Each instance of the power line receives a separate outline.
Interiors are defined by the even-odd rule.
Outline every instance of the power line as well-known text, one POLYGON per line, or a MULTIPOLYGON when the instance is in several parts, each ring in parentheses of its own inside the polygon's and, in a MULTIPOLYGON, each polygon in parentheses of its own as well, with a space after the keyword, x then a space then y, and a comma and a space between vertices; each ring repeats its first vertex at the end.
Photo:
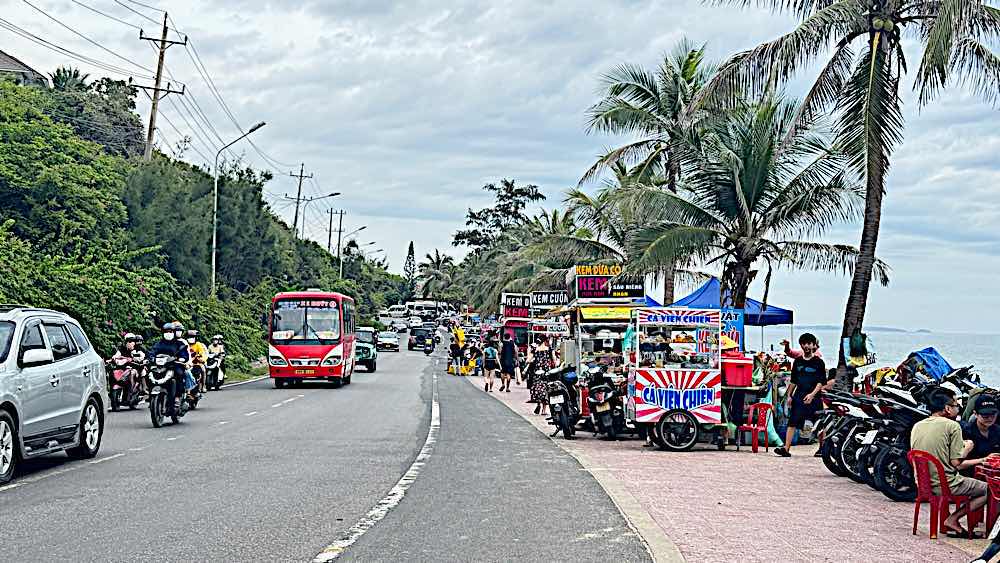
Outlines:
POLYGON ((74 29, 33 4, 28 0, 21 0, 26 4, 52 21, 93 45, 112 55, 141 69, 148 72, 154 72, 153 70, 138 63, 106 47, 74 29))
POLYGON ((185 138, 188 142, 188 147, 198 154, 207 162, 210 160, 190 141, 190 136, 184 135, 174 124, 161 110, 159 114, 182 140, 182 143, 185 138))
POLYGON ((165 10, 151 6, 147 4, 133 0, 125 0, 132 4, 152 10, 157 11, 162 13, 166 11, 165 10))
POLYGON ((139 16, 153 23, 158 25, 160 22, 157 21, 125 4, 118 0, 113 0, 118 4, 126 9, 139 16))
POLYGON ((141 31, 141 27, 101 11, 97 9, 87 5, 77 0, 70 0, 74 3, 86 9, 112 20, 125 25, 141 31))
MULTIPOLYGON (((198 128, 192 126, 185 115, 178 109, 177 104, 172 100, 174 99, 168 97, 167 100, 178 115, 192 133, 202 145, 214 152, 215 150, 214 146, 206 142, 203 137, 199 133, 198 128)), ((160 115, 163 115, 162 110, 160 115)), ((183 99, 182 97, 177 99, 183 99)))
POLYGON ((0 28, 4 28, 21 37, 37 44, 41 46, 83 63, 88 64, 109 73, 126 76, 148 79, 152 79, 152 76, 140 75, 133 71, 112 65, 60 46, 44 39, 16 25, 5 19, 0 18, 0 28))

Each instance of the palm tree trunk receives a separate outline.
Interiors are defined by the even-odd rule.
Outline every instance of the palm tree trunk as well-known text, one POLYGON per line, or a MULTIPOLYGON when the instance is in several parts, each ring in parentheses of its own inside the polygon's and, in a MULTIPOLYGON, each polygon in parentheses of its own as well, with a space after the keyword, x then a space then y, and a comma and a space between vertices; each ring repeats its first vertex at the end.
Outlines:
POLYGON ((674 303, 675 300, 676 264, 671 262, 662 272, 664 288, 663 305, 668 306, 674 303))
POLYGON ((730 262, 725 266, 720 287, 720 304, 722 308, 745 309, 748 290, 756 272, 751 270, 751 264, 740 262, 730 262))
POLYGON ((851 384, 847 374, 843 343, 843 339, 851 336, 856 329, 861 329, 866 311, 867 299, 875 261, 875 254, 880 225, 882 200, 884 195, 884 174, 878 166, 879 171, 869 174, 866 189, 866 202, 863 227, 858 256, 853 275, 851 287, 847 301, 838 358, 838 386, 847 387, 851 384))

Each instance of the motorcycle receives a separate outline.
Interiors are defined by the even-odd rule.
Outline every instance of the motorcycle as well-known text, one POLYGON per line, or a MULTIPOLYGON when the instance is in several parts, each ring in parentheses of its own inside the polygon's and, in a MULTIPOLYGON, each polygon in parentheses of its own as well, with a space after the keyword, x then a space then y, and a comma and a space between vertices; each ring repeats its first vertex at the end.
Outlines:
POLYGON ((145 354, 134 350, 129 357, 117 355, 106 361, 110 404, 111 410, 116 412, 125 405, 132 410, 136 409, 141 399, 142 392, 141 379, 141 371, 145 362, 145 354))
POLYGON ((192 389, 188 390, 186 394, 190 410, 196 409, 203 395, 202 389, 205 379, 205 369, 204 365, 198 364, 194 364, 191 369, 191 373, 194 379, 194 386, 192 389))
POLYGON ((149 407, 152 424, 156 428, 161 427, 168 412, 172 422, 176 425, 188 410, 187 395, 183 388, 184 374, 183 376, 184 364, 175 357, 164 354, 158 354, 155 358, 147 373, 150 386, 149 397, 149 407), (164 386, 169 383, 178 386, 174 409, 168 409, 167 398, 168 392, 164 386))
POLYGON ((561 431, 566 439, 573 439, 575 432, 575 427, 581 416, 576 393, 576 385, 577 375, 573 367, 566 367, 562 368, 555 368, 546 372, 538 369, 535 373, 535 377, 545 377, 547 381, 546 386, 550 413, 549 422, 557 428, 551 436, 555 436, 561 431))
POLYGON ((225 375, 221 367, 222 362, 225 358, 225 353, 209 354, 205 368, 206 372, 206 390, 219 390, 223 384, 225 379, 225 375))
POLYGON ((595 366, 588 369, 588 393, 587 400, 595 436, 602 434, 606 435, 608 439, 614 440, 626 430, 625 416, 621 390, 612 377, 608 376, 605 369, 600 366, 595 366))

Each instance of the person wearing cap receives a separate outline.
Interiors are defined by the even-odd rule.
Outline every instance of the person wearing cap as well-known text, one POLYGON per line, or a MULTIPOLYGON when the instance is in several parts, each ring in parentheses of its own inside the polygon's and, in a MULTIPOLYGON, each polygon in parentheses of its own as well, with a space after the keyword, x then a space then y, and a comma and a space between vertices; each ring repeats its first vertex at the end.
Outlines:
POLYGON ((775 449, 775 455, 782 457, 791 457, 790 451, 796 430, 803 428, 807 420, 813 420, 822 403, 819 396, 827 382, 827 372, 823 360, 815 355, 819 348, 818 338, 809 333, 803 333, 798 340, 803 353, 802 357, 795 359, 792 367, 791 380, 786 393, 786 406, 788 410, 788 420, 784 445, 775 449))
POLYGON ((1000 453, 1000 428, 996 427, 997 416, 999 411, 996 397, 989 394, 981 394, 976 399, 974 409, 975 419, 961 423, 963 440, 972 442, 973 446, 971 451, 962 462, 959 469, 962 474, 970 477, 974 475, 975 467, 986 462, 986 458, 991 454, 1000 453))

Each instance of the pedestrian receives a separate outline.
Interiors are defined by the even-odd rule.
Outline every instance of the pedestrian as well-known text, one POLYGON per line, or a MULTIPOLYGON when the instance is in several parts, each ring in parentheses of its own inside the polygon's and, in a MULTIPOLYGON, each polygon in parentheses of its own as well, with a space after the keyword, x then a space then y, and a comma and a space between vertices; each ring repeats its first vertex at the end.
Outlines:
POLYGON ((473 375, 478 376, 482 374, 482 362, 483 350, 478 341, 474 340, 471 340, 468 346, 468 357, 473 366, 473 375))
MULTIPOLYGON (((787 339, 783 339, 781 343, 783 347, 785 356, 793 360, 803 357, 803 351, 800 349, 794 349, 790 348, 790 343, 787 339)), ((813 355, 817 357, 822 359, 823 355, 818 346, 813 355)))
POLYGON ((499 356, 501 379, 509 382, 510 378, 514 375, 517 365, 517 351, 516 346, 509 333, 504 333, 499 356))
POLYGON ((976 466, 986 463, 987 457, 992 454, 1000 453, 1000 429, 996 425, 998 413, 998 406, 996 398, 990 394, 980 394, 976 399, 974 408, 975 420, 971 420, 961 423, 963 439, 973 443, 973 449, 959 467, 960 473, 969 477, 973 477, 976 466))
MULTIPOLYGON (((544 374, 553 369, 553 355, 544 336, 542 337, 536 346, 533 352, 535 371, 544 374)), ((535 374, 532 381, 531 392, 531 396, 536 402, 535 414, 547 415, 547 383, 545 377, 535 374)))
MULTIPOLYGON (((491 339, 487 344, 483 351, 484 367, 485 380, 484 385, 485 391, 492 392, 495 374, 499 366, 499 352, 491 339)), ((509 377, 507 377, 506 381, 509 386, 509 377)), ((502 382, 501 391, 505 390, 502 382)))
POLYGON ((453 336, 450 346, 450 363, 454 371, 452 375, 461 375, 462 351, 462 347, 458 344, 458 340, 457 336, 453 336))
MULTIPOLYGON (((960 413, 960 406, 950 391, 942 388, 937 388, 930 392, 927 402, 932 414, 927 418, 916 423, 911 430, 910 443, 911 451, 918 450, 923 451, 935 457, 941 462, 951 494, 969 497, 969 502, 945 519, 942 526, 944 533, 950 537, 968 537, 968 533, 960 527, 960 519, 970 512, 978 511, 986 502, 988 487, 986 482, 958 474, 965 463, 979 461, 969 459, 969 455, 972 451, 975 445, 972 441, 963 441, 961 425, 953 419, 960 413)), ((937 471, 932 469, 929 474, 935 494, 941 494, 937 471)))
POLYGON ((823 387, 827 382, 827 373, 823 359, 814 356, 819 347, 818 339, 810 333, 803 333, 798 340, 802 350, 802 357, 795 359, 792 367, 791 382, 786 392, 786 404, 789 414, 784 446, 775 449, 775 454, 781 457, 791 457, 790 450, 796 429, 802 429, 807 421, 812 421, 822 402, 819 397, 823 387))

